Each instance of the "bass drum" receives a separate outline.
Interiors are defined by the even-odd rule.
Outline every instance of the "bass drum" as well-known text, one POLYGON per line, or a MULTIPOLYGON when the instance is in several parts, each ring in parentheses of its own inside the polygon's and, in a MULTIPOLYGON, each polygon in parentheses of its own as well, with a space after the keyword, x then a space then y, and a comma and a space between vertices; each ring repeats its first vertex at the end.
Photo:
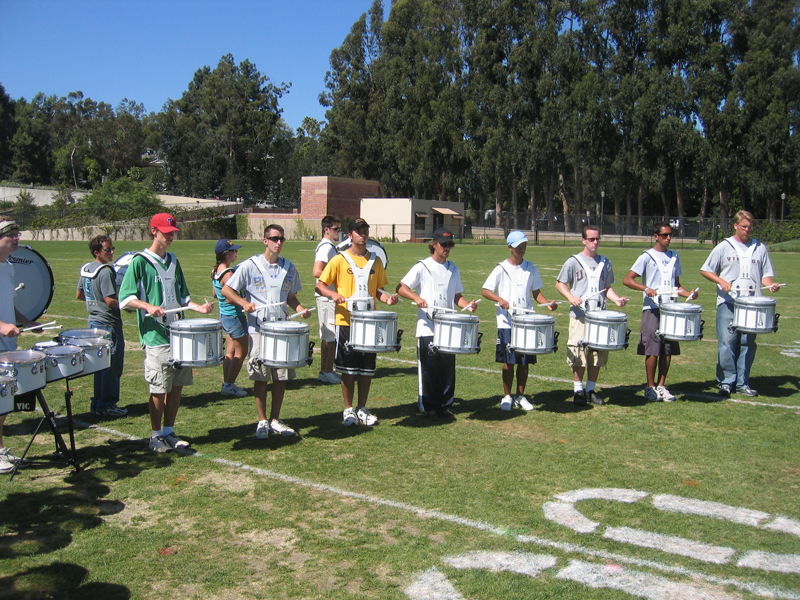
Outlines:
POLYGON ((42 255, 29 246, 20 245, 18 250, 12 253, 8 260, 14 267, 14 281, 17 286, 24 282, 24 288, 15 291, 14 303, 16 308, 27 318, 33 322, 44 314, 52 301, 55 287, 53 274, 49 264, 42 255))
MULTIPOLYGON (((371 239, 369 239, 366 244, 367 252, 374 252, 381 260, 385 269, 388 267, 388 256, 383 245, 371 239)), ((348 238, 336 245, 336 247, 339 251, 343 251, 347 249, 352 245, 352 241, 348 238)))
POLYGON ((133 258, 139 251, 127 251, 115 259, 112 265, 116 274, 116 284, 118 288, 121 284, 125 273, 133 258))

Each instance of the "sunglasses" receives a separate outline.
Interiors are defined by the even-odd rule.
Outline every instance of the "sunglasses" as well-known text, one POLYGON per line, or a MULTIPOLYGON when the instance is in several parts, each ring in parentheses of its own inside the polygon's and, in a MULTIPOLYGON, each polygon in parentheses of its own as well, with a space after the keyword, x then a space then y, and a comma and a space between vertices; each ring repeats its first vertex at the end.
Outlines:
POLYGON ((333 231, 337 231, 337 232, 342 230, 342 227, 340 226, 338 227, 331 227, 330 229, 333 231))
POLYGON ((456 245, 455 244, 454 242, 447 242, 443 243, 439 243, 442 248, 452 248, 456 245))
POLYGON ((265 238, 275 243, 281 242, 282 243, 286 241, 286 238, 282 236, 274 236, 270 237, 265 238))
POLYGON ((1 236, 0 237, 5 237, 17 239, 21 238, 21 233, 17 231, 18 232, 12 232, 6 233, 1 236))
POLYGON ((586 238, 583 238, 590 242, 598 242, 600 241, 600 237, 590 237, 586 238))
POLYGON ((115 247, 111 246, 113 247, 105 248, 103 248, 103 252, 110 254, 114 252, 115 251, 115 247))
POLYGON ((658 236, 661 237, 667 238, 668 237, 670 238, 674 235, 671 233, 667 233, 663 234, 659 233, 658 236))

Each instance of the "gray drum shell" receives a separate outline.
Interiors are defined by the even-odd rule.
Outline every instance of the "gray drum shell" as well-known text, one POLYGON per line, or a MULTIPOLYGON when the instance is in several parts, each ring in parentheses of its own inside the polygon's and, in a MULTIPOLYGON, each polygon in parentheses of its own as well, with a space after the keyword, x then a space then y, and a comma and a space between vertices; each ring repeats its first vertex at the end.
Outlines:
POLYGON ((23 394, 41 389, 46 386, 46 355, 42 352, 30 350, 0 353, 0 375, 16 378, 17 384, 17 395, 23 394))

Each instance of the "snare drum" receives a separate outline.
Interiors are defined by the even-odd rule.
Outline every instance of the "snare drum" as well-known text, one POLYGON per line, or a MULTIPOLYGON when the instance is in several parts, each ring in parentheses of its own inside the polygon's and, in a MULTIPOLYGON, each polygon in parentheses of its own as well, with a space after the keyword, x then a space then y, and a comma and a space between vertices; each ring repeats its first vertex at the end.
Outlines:
POLYGON ((52 348, 59 347, 63 345, 56 341, 41 341, 33 344, 32 349, 41 352, 46 352, 47 349, 52 348))
POLYGON ((78 376, 84 376, 110 368, 111 364, 112 346, 111 340, 100 338, 73 338, 70 345, 78 347, 83 351, 84 355, 83 370, 78 376))
POLYGON ((292 321, 274 321, 261 324, 259 331, 260 335, 259 360, 265 365, 272 368, 295 368, 310 365, 312 361, 310 355, 313 345, 310 341, 309 325, 292 321))
POLYGON ((169 326, 171 359, 182 367, 212 367, 222 363, 224 356, 222 345, 223 331, 221 321, 214 319, 197 318, 199 319, 185 319, 172 322, 169 326))
POLYGON ((84 352, 81 347, 70 345, 49 347, 42 350, 46 356, 46 382, 51 382, 66 378, 72 378, 81 376, 84 369, 84 352))
POLYGON ((628 348, 628 338, 630 331, 627 327, 627 314, 618 311, 599 310, 585 312, 585 325, 583 345, 596 350, 606 350, 610 351, 628 348))
POLYGON ((400 351, 400 337, 403 331, 398 331, 398 314, 390 311, 355 311, 351 313, 349 347, 357 351, 373 353, 395 351, 400 351))
POLYGON ((750 333, 754 334, 775 332, 778 328, 778 320, 780 315, 776 313, 776 299, 760 296, 735 298, 734 319, 731 327, 741 333, 750 333))
POLYGON ((0 376, 0 415, 4 415, 14 411, 14 397, 17 392, 17 383, 15 378, 7 376, 0 376))
POLYGON ((668 340, 683 341, 700 341, 703 336, 702 306, 689 303, 675 303, 662 303, 659 308, 660 315, 658 335, 668 340))
POLYGON ((558 332, 554 332, 555 317, 547 315, 531 314, 511 315, 511 336, 509 349, 517 353, 534 355, 551 353, 557 351, 558 332))
POLYGON ((46 382, 46 371, 45 367, 46 355, 42 352, 30 350, 23 351, 13 351, 0 354, 0 375, 15 378, 17 382, 17 394, 19 395, 45 388, 46 382))
POLYGON ((478 331, 479 317, 471 314, 458 314, 439 311, 434 316, 434 338, 431 345, 433 350, 448 354, 477 354, 480 350, 480 342, 482 335, 478 331))
POLYGON ((59 339, 62 345, 68 345, 73 344, 76 339, 106 339, 111 340, 111 332, 104 329, 94 328, 86 328, 82 329, 76 329, 64 331, 59 335, 59 339))

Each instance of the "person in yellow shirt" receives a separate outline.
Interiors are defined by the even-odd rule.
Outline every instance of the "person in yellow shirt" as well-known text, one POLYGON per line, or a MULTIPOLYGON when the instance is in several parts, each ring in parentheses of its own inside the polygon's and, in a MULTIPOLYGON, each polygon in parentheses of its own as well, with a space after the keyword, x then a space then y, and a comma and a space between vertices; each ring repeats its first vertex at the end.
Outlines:
POLYGON ((382 290, 388 283, 384 266, 380 258, 366 248, 369 237, 369 225, 364 219, 358 218, 351 221, 348 228, 352 246, 331 259, 319 277, 316 292, 336 302, 335 314, 336 342, 334 369, 342 376, 342 388, 345 406, 343 413, 344 426, 353 426, 359 423, 369 426, 377 425, 378 420, 366 407, 371 381, 375 374, 377 354, 353 350, 348 344, 350 340, 350 311, 370 311, 375 309, 375 298, 390 306, 398 302, 397 294, 392 295, 382 290), (358 384, 357 407, 353 407, 356 380, 358 384))

